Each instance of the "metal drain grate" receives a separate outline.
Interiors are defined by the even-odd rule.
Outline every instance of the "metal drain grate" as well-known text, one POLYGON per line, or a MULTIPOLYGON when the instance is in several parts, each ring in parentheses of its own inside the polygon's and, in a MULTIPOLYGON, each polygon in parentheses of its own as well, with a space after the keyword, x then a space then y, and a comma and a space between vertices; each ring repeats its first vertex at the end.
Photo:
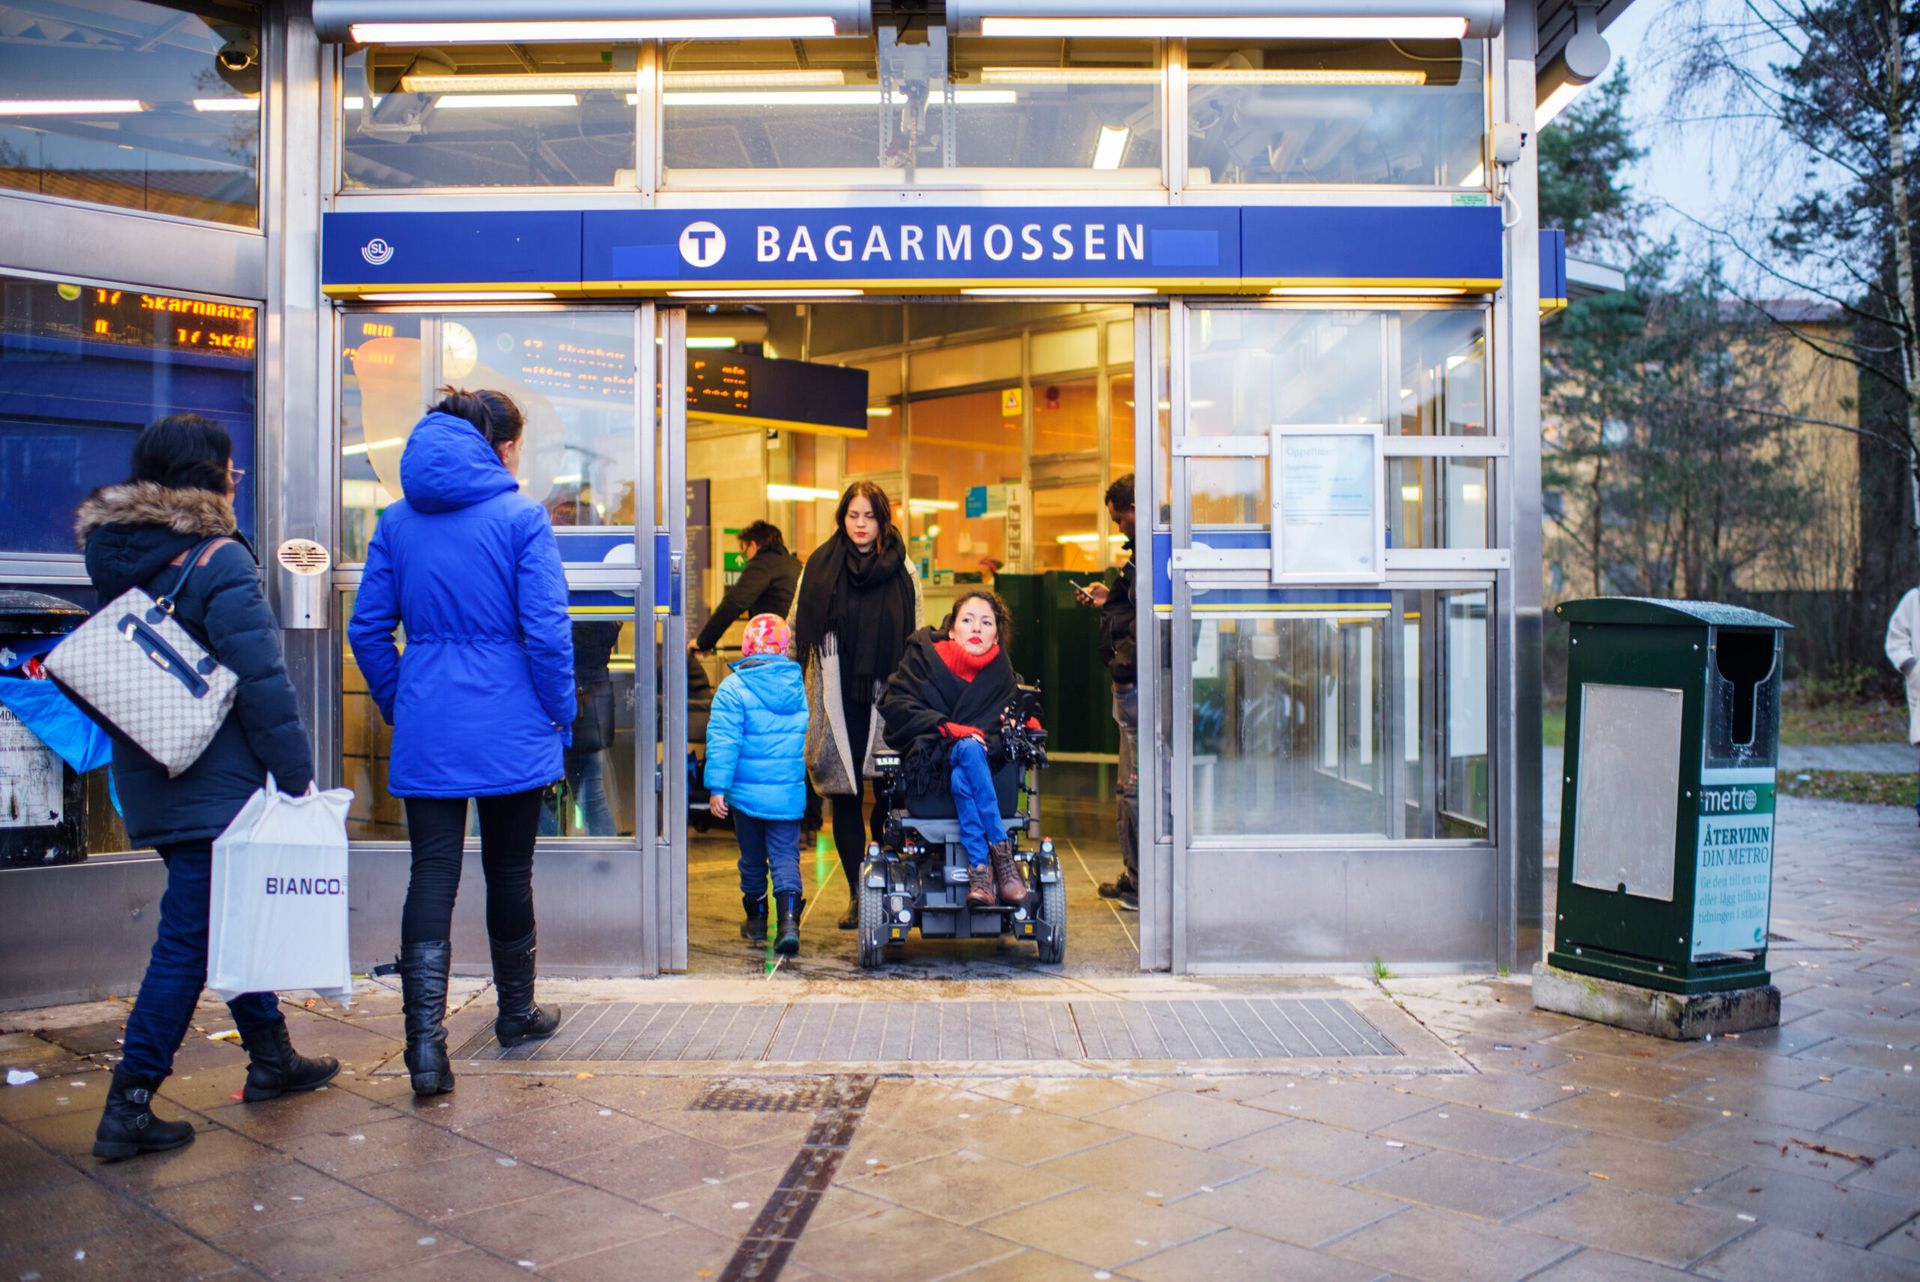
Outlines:
POLYGON ((717 1111, 767 1113, 813 1112, 819 1109, 827 1087, 825 1081, 769 1081, 750 1079, 730 1079, 710 1083, 688 1106, 689 1111, 717 1111))
POLYGON ((455 1058, 491 1062, 537 1061, 832 1063, 1085 1060, 1253 1060, 1403 1055, 1404 1051, 1347 1001, 1335 998, 1251 998, 1247 999, 1099 1000, 982 1002, 812 1002, 754 1005, 707 1003, 611 1003, 569 1007, 553 1038, 503 1051, 485 1029, 456 1049, 455 1058))

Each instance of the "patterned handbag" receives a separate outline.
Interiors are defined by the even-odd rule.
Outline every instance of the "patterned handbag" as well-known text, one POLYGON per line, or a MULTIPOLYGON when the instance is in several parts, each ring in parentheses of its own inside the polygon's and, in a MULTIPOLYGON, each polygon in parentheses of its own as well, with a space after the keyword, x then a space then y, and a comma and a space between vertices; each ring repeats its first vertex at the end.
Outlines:
POLYGON ((127 590, 62 641, 43 661, 54 682, 92 716, 129 740, 166 768, 170 777, 178 776, 198 759, 228 716, 239 683, 236 674, 223 666, 174 617, 175 604, 192 571, 219 537, 192 548, 169 592, 156 599, 139 586, 127 590))

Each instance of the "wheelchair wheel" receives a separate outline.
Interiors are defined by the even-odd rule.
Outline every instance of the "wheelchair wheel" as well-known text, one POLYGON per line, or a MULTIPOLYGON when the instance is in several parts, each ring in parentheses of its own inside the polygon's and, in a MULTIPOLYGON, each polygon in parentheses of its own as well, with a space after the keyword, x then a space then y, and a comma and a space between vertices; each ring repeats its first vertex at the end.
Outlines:
POLYGON ((873 969, 881 966, 884 956, 885 932, 883 891, 863 884, 859 889, 859 962, 862 968, 873 969))
POLYGON ((1062 882, 1043 883, 1041 890, 1040 917, 1047 925, 1055 927, 1050 940, 1040 941, 1038 949, 1038 959, 1045 964, 1059 964, 1064 961, 1065 945, 1066 901, 1065 888, 1062 882))

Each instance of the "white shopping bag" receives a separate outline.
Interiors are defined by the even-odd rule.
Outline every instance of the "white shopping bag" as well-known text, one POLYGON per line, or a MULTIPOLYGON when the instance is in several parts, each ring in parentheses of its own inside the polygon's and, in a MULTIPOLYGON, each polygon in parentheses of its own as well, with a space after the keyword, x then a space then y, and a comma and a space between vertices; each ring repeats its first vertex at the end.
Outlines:
POLYGON ((280 792, 270 780, 248 802, 212 846, 208 987, 225 1000, 247 992, 309 990, 347 1003, 352 987, 349 949, 348 848, 345 821, 353 794, 345 788, 296 796, 280 792))

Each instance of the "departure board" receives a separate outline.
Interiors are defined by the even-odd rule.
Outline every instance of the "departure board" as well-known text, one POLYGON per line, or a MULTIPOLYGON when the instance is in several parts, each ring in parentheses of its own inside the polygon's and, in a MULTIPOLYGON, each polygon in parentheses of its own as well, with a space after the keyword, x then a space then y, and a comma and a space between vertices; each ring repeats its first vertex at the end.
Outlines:
POLYGON ((688 353, 687 404, 689 414, 755 421, 770 427, 802 431, 810 429, 844 435, 864 434, 867 428, 868 373, 862 369, 812 362, 766 358, 749 352, 699 352, 688 353))

